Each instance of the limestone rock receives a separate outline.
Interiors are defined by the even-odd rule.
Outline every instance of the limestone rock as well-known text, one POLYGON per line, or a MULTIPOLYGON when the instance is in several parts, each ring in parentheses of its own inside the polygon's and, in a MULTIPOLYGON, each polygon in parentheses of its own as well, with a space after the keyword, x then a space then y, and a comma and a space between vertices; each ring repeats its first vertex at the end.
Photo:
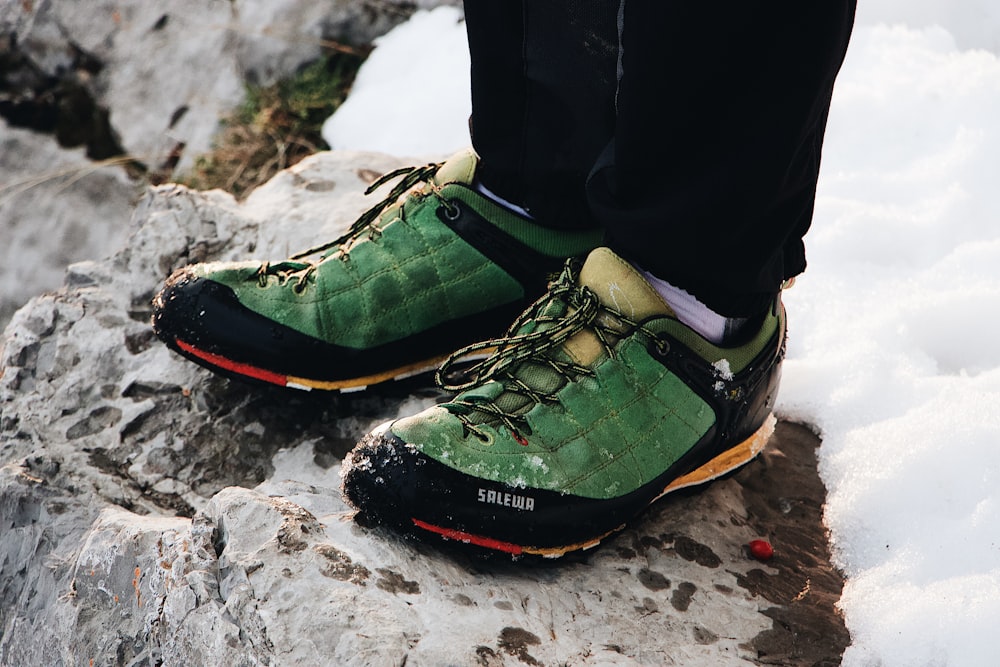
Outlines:
POLYGON ((263 0, 177 0, 166 5, 135 0, 95 0, 85 3, 44 0, 25 2, 6 0, 0 3, 0 34, 14 36, 7 48, 15 50, 40 75, 60 79, 72 74, 110 115, 110 124, 125 152, 157 170, 179 155, 179 169, 189 167, 193 158, 209 150, 221 117, 242 102, 246 82, 269 84, 319 56, 324 39, 363 46, 407 18, 415 8, 443 4, 432 0, 361 2, 342 0, 267 2, 263 0))
POLYGON ((119 168, 103 167, 86 158, 82 149, 63 149, 50 139, 27 130, 10 127, 0 118, 0 227, 4 240, 0 247, 0 329, 6 324, 15 310, 36 294, 56 288, 61 284, 66 266, 77 261, 108 256, 119 248, 125 240, 129 218, 141 191, 119 168))

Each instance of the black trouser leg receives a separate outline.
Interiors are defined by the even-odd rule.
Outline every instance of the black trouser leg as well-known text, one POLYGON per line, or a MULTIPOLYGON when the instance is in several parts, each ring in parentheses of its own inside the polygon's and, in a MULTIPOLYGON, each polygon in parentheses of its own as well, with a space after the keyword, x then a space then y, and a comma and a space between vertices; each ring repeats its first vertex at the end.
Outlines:
POLYGON ((597 224, 590 215, 584 189, 586 177, 613 132, 618 47, 616 3, 605 0, 466 0, 465 11, 471 57, 472 109, 471 128, 473 145, 483 160, 479 176, 492 191, 529 210, 542 225, 563 228, 594 228, 597 224))
POLYGON ((479 176, 496 193, 529 209, 543 225, 572 228, 604 225, 612 248, 657 275, 689 291, 724 316, 749 316, 765 308, 782 282, 805 268, 803 238, 811 222, 824 130, 834 82, 844 55, 853 23, 855 0, 699 3, 664 0, 546 0, 467 0, 465 7, 472 61, 472 139, 484 162, 479 176))
POLYGON ((811 223, 823 136, 835 78, 843 59, 853 23, 855 0, 708 3, 627 0, 623 3, 622 64, 614 138, 587 186, 593 212, 607 230, 612 247, 656 275, 691 292, 716 311, 728 316, 748 316, 765 308, 783 281, 806 268, 802 238, 811 223))

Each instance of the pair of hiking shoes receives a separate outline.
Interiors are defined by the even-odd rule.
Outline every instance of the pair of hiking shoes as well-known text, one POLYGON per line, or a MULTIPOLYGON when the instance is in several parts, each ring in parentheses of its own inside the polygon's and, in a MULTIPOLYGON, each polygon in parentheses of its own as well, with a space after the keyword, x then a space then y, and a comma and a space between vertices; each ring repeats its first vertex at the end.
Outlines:
POLYGON ((454 397, 411 417, 383 424, 364 437, 342 463, 343 494, 367 522, 418 535, 432 534, 501 553, 553 557, 597 545, 665 493, 712 480, 750 461, 763 447, 775 426, 772 414, 784 351, 785 315, 779 300, 734 343, 712 344, 681 323, 660 296, 630 264, 600 245, 602 232, 548 230, 483 196, 473 186, 478 158, 467 150, 442 163, 396 171, 375 182, 370 191, 399 178, 383 201, 367 212, 339 239, 277 263, 255 261, 199 264, 176 271, 154 300, 153 330, 170 348, 198 364, 228 376, 305 389, 350 391, 436 369, 438 383, 454 397))

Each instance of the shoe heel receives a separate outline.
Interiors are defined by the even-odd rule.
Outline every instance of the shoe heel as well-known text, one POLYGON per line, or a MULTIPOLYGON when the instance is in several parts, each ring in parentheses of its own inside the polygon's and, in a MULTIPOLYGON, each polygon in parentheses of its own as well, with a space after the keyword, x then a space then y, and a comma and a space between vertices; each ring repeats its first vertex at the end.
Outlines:
POLYGON ((744 441, 722 453, 698 468, 676 479, 668 485, 657 498, 677 490, 702 484, 713 480, 741 467, 753 459, 761 452, 773 433, 776 425, 776 419, 772 413, 765 420, 759 429, 744 441))

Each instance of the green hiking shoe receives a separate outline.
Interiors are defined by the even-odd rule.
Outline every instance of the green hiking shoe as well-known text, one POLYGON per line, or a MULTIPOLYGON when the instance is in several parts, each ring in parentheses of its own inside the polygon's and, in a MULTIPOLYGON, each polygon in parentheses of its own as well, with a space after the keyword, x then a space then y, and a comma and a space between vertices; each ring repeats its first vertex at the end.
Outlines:
POLYGON ((342 238, 276 263, 256 261, 200 264, 177 270, 154 300, 153 329, 171 349, 201 365, 225 375, 303 389, 352 390, 434 369, 454 349, 502 332, 513 317, 544 292, 547 283, 569 256, 584 255, 601 241, 602 231, 559 231, 543 228, 482 196, 471 187, 478 162, 475 153, 464 150, 444 163, 397 170, 374 183, 369 192, 393 178, 402 177, 385 199, 360 217, 342 238))
POLYGON ((410 417, 383 424, 365 437, 343 462, 343 494, 368 524, 381 524, 413 534, 431 534, 501 552, 552 557, 597 545, 665 493, 712 480, 748 462, 764 447, 774 427, 773 409, 785 346, 785 315, 779 299, 737 346, 721 347, 709 343, 673 317, 672 311, 633 267, 605 248, 598 248, 582 264, 571 260, 547 294, 521 315, 502 338, 477 344, 455 353, 441 370, 465 355, 493 349, 492 355, 469 369, 472 379, 464 385, 444 388, 460 392, 454 399, 410 417))

